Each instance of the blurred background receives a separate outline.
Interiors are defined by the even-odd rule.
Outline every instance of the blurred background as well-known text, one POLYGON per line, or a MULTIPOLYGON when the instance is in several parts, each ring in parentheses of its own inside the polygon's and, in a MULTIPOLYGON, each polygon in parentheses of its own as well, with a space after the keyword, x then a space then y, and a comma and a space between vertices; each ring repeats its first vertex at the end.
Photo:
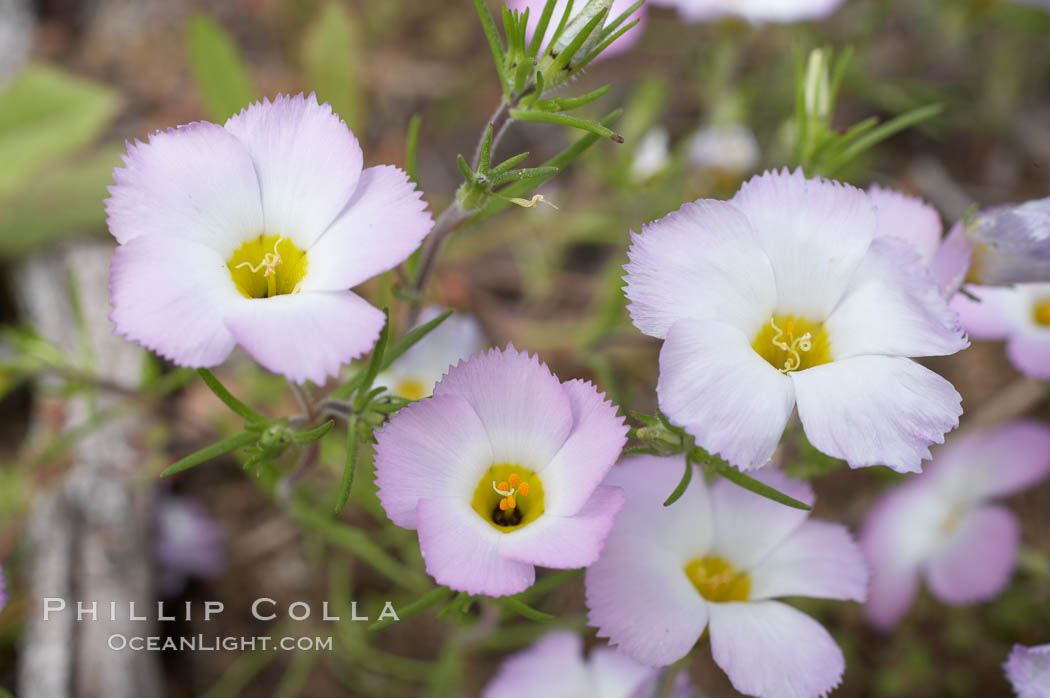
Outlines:
MULTIPOLYGON (((197 379, 109 335, 106 279, 111 248, 102 203, 125 141, 201 118, 219 122, 258 97, 314 90, 343 116, 362 143, 366 164, 405 164, 408 123, 419 114, 418 181, 435 213, 447 205, 460 181, 454 156, 470 153, 501 95, 484 37, 469 0, 0 0, 0 392, 0 558, 10 599, 0 615, 0 686, 20 696, 474 696, 506 655, 551 628, 479 605, 466 618, 437 620, 432 612, 375 633, 363 622, 324 623, 320 603, 375 616, 387 598, 402 605, 429 589, 413 534, 391 526, 377 503, 367 467, 338 520, 316 501, 337 484, 343 463, 338 439, 326 440, 320 465, 290 498, 280 480, 296 463, 255 472, 228 456, 162 482, 157 475, 169 463, 229 433, 238 423, 197 379), (173 602, 223 601, 227 612, 205 624, 199 617, 157 624, 153 634, 334 637, 332 651, 131 653, 106 650, 107 631, 88 624, 37 624, 43 596, 173 602), (250 599, 277 600, 279 619, 263 624, 249 614, 250 599), (282 609, 300 599, 314 608, 310 621, 290 622, 282 609)), ((537 350, 561 378, 593 379, 626 409, 654 410, 658 344, 630 326, 620 289, 629 231, 698 197, 727 197, 753 172, 789 163, 795 103, 794 54, 823 46, 854 49, 833 122, 845 127, 873 115, 883 120, 924 104, 942 103, 941 114, 884 142, 836 174, 860 187, 875 182, 927 198, 950 227, 970 208, 1044 197, 1050 192, 1050 10, 1005 0, 849 0, 827 21, 787 26, 682 22, 673 10, 652 7, 640 41, 629 52, 595 63, 572 89, 582 92, 610 83, 612 92, 587 110, 594 119, 622 105, 616 128, 626 143, 602 142, 540 190, 559 208, 512 209, 458 232, 443 252, 428 300, 474 315, 491 343, 537 350)), ((954 610, 925 595, 892 635, 868 630, 856 604, 798 601, 829 628, 847 656, 842 696, 1008 696, 1000 665, 1012 645, 1050 642, 1050 487, 1045 484, 1009 501, 1023 519, 1023 552, 1010 588, 994 602, 954 610)), ((929 362, 962 392, 968 424, 1026 414, 1049 418, 1045 388, 1020 379, 996 343, 977 343, 961 355, 929 362)), ((851 473, 789 433, 782 461, 795 474, 818 478, 816 515, 857 526, 877 494, 896 477, 877 468, 851 473)), ((297 405, 284 384, 239 355, 217 372, 236 394, 269 415, 293 414, 297 405)), ((535 166, 579 136, 545 124, 515 124, 499 147, 504 156, 528 150, 535 166)), ((585 628, 581 578, 575 577, 532 600, 562 627, 585 628)), ((693 679, 708 697, 736 695, 707 656, 692 666, 693 679)), ((392 273, 371 282, 365 292, 377 305, 389 304, 398 276, 392 273)))

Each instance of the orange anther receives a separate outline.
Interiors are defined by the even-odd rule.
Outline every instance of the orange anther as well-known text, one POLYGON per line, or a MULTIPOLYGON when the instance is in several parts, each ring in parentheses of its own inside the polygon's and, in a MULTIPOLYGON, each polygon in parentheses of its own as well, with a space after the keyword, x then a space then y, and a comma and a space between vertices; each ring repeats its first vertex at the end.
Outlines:
POLYGON ((507 504, 507 509, 512 509, 516 507, 516 501, 514 496, 507 496, 504 500, 507 504))
POLYGON ((521 482, 518 488, 518 493, 523 496, 528 496, 530 489, 529 482, 521 482))
POLYGON ((502 481, 497 485, 497 489, 498 489, 504 492, 509 491, 510 487, 507 481, 502 481))
POLYGON ((512 473, 508 478, 509 485, 512 487, 517 487, 521 480, 520 476, 516 473, 512 473))
POLYGON ((502 498, 499 504, 499 507, 501 511, 506 511, 509 507, 508 498, 502 498))

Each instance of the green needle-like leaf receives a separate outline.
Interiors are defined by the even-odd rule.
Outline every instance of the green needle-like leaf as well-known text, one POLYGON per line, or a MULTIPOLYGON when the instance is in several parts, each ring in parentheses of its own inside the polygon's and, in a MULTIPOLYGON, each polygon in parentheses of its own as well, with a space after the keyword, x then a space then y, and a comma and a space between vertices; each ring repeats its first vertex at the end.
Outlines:
POLYGON ((478 168, 478 172, 482 174, 488 174, 491 164, 491 152, 493 136, 493 127, 490 123, 486 129, 483 139, 479 157, 478 168))
POLYGON ((574 72, 578 72, 588 65, 590 62, 621 36, 638 24, 640 20, 636 19, 622 27, 613 34, 604 39, 580 61, 574 67, 574 72))
POLYGON ((218 457, 254 442, 259 438, 257 433, 246 431, 218 442, 191 454, 171 465, 161 473, 161 477, 168 477, 218 457))
POLYGON ((502 598, 502 600, 506 608, 521 616, 533 621, 546 623, 556 620, 555 616, 534 609, 513 596, 502 598))
POLYGON ((793 508, 805 510, 810 510, 810 506, 779 491, 747 475, 720 459, 711 457, 705 454, 700 457, 700 462, 706 462, 716 473, 735 484, 764 497, 793 508))
POLYGON ((572 98, 554 98, 537 101, 534 106, 538 109, 545 111, 564 111, 576 109, 592 103, 606 94, 610 91, 612 86, 608 85, 581 96, 572 98))
POLYGON ((687 458, 685 459, 686 465, 682 478, 676 487, 662 505, 666 507, 675 503, 684 494, 692 479, 694 467, 692 462, 687 458))
POLYGON ((587 131, 622 144, 623 138, 607 127, 602 124, 558 113, 518 109, 510 109, 510 116, 516 120, 561 125, 587 131))
POLYGON ((313 429, 293 434, 292 437, 293 442, 300 445, 306 445, 317 441, 324 437, 334 426, 334 420, 330 420, 313 429))
POLYGON ((545 4, 536 27, 534 31, 532 39, 527 51, 529 56, 535 59, 538 55, 551 18, 554 10, 557 4, 557 0, 548 0, 545 4))
POLYGON ((358 420, 357 415, 353 415, 348 419, 347 432, 346 454, 339 495, 335 507, 335 513, 340 512, 345 506, 350 496, 355 477, 358 460, 359 447, 358 420))
POLYGON ((489 44, 493 57, 503 92, 505 97, 509 97, 509 89, 506 77, 504 73, 504 49, 493 17, 484 0, 472 0, 482 25, 484 33, 489 44))
POLYGON ((418 159, 419 141, 422 118, 417 114, 410 119, 406 140, 406 172, 411 181, 418 184, 418 159))
POLYGON ((609 13, 606 9, 591 18, 577 34, 565 49, 554 58, 550 67, 546 72, 551 75, 557 75, 562 71, 568 71, 571 75, 570 63, 587 40, 609 13))
MULTIPOLYGON (((447 587, 437 587, 422 597, 398 610, 397 615, 401 621, 451 598, 455 593, 447 587)), ((369 625, 369 630, 373 631, 385 629, 397 621, 391 617, 369 625)))
POLYGON ((497 177, 508 171, 529 157, 530 152, 524 152, 509 158, 490 170, 487 174, 491 177, 497 177))
POLYGON ((467 182, 473 182, 474 178, 474 172, 462 154, 457 154, 457 158, 456 163, 462 175, 467 182))
POLYGON ((235 413, 250 423, 256 424, 268 422, 266 418, 253 410, 233 395, 214 375, 210 370, 202 368, 197 371, 206 384, 219 399, 224 403, 235 413))
POLYGON ((362 383, 358 389, 353 408, 359 412, 365 408, 371 396, 369 392, 376 377, 382 369, 384 356, 389 336, 390 326, 390 314, 388 309, 384 309, 385 321, 375 346, 362 383))
POLYGON ((869 131, 842 150, 840 154, 819 168, 823 174, 830 175, 862 153, 882 141, 903 130, 934 117, 942 111, 944 105, 938 104, 931 104, 908 111, 869 131))

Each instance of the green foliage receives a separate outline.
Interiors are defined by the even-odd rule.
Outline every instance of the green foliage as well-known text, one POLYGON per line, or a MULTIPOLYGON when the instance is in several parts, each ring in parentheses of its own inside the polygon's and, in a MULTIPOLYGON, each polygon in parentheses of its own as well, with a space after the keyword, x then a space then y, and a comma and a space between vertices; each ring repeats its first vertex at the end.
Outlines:
POLYGON ((222 124, 228 117, 249 105, 256 95, 248 69, 233 39, 212 18, 200 12, 195 12, 189 17, 186 28, 186 50, 190 71, 197 86, 207 119, 222 124))
POLYGON ((303 46, 303 61, 307 87, 316 92, 319 102, 327 101, 355 132, 361 132, 365 127, 366 112, 358 68, 362 63, 361 31, 357 22, 342 4, 330 1, 321 10, 318 16, 306 31, 303 46))

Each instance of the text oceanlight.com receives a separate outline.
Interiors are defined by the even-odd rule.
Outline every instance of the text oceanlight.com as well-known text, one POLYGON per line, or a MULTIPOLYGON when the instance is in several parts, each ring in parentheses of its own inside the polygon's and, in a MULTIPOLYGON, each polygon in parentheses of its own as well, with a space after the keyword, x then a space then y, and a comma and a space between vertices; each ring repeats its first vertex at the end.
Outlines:
POLYGON ((121 634, 114 634, 108 637, 108 645, 111 650, 118 651, 253 651, 261 650, 286 651, 331 651, 333 647, 333 637, 301 637, 287 636, 276 638, 265 636, 246 637, 242 636, 207 636, 200 634, 195 636, 173 637, 151 636, 128 636, 121 634))

